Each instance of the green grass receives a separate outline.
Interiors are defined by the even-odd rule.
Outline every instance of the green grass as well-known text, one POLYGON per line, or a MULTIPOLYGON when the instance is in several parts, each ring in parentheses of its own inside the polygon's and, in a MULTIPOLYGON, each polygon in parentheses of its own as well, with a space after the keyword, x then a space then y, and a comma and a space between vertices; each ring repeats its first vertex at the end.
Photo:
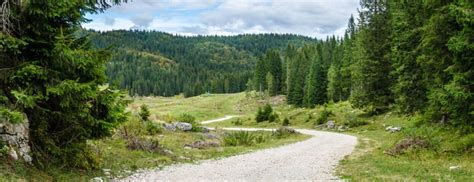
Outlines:
MULTIPOLYGON (((103 169, 111 169, 111 177, 123 177, 128 175, 138 169, 157 168, 177 163, 190 163, 202 160, 226 157, 261 149, 274 147, 291 143, 307 139, 310 136, 304 135, 293 135, 285 138, 271 137, 263 142, 258 142, 251 145, 243 145, 233 146, 225 145, 222 140, 220 147, 213 147, 205 149, 194 149, 184 148, 185 144, 189 144, 195 141, 206 141, 211 140, 205 134, 197 132, 173 132, 163 131, 162 133, 151 136, 147 136, 147 138, 156 138, 165 149, 172 151, 172 154, 165 154, 158 152, 150 152, 127 149, 126 142, 118 133, 111 137, 99 140, 89 141, 89 143, 100 160, 100 165, 99 169, 86 171, 80 170, 71 170, 58 167, 39 170, 39 169, 20 163, 4 163, 0 164, 0 181, 20 181, 24 180, 45 181, 89 181, 91 178, 104 175, 103 169)), ((179 97, 168 98, 162 97, 138 98, 129 106, 129 110, 134 113, 132 118, 137 118, 136 114, 141 104, 146 104, 150 106, 151 120, 155 121, 159 121, 161 117, 166 116, 177 117, 184 113, 190 114, 194 116, 199 120, 213 119, 226 115, 243 115, 247 114, 249 110, 253 110, 253 106, 243 105, 243 102, 254 104, 251 100, 246 99, 244 93, 224 95, 225 94, 201 96, 183 99, 179 97)), ((224 131, 218 130, 216 134, 223 135, 224 131)), ((267 136, 271 136, 270 132, 263 132, 267 136)), ((0 159, 3 162, 8 160, 0 159)), ((132 122, 139 119, 128 121, 132 122)))
MULTIPOLYGON (((327 104, 326 109, 333 113, 327 118, 334 121, 338 125, 348 125, 355 126, 343 132, 358 137, 359 141, 355 151, 344 159, 337 168, 337 174, 346 179, 357 181, 471 181, 474 177, 474 156, 473 151, 461 153, 451 152, 458 147, 460 139, 467 143, 472 142, 472 136, 462 136, 454 130, 433 126, 415 126, 417 120, 416 116, 404 116, 391 112, 376 116, 366 116, 363 111, 352 108, 348 102, 327 104), (396 156, 385 154, 387 150, 391 149, 396 143, 409 136, 424 136, 428 142, 435 144, 427 149, 410 150, 403 154, 396 156), (385 131, 386 126, 402 126, 402 132, 392 133, 385 131), (460 166, 459 170, 448 170, 452 166, 460 166)), ((319 106, 313 109, 297 108, 287 105, 283 103, 272 104, 274 111, 279 114, 280 122, 271 123, 267 121, 259 123, 255 121, 256 108, 253 113, 240 117, 242 125, 234 125, 236 118, 222 122, 208 124, 214 127, 245 127, 278 128, 285 117, 289 119, 291 127, 300 128, 310 128, 320 130, 329 130, 322 126, 317 126, 317 119, 323 111, 325 107, 319 106)), ((271 102, 271 99, 262 102, 271 102)), ((333 129, 329 131, 339 132, 333 129)))

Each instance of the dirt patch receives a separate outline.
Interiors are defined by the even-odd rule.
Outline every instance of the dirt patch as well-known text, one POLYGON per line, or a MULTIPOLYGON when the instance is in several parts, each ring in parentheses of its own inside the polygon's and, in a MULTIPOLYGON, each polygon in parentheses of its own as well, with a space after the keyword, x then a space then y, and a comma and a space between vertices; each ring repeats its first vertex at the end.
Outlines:
POLYGON ((417 138, 406 138, 408 139, 404 139, 397 143, 394 147, 389 150, 388 150, 383 153, 394 156, 402 154, 406 151, 410 149, 422 148, 426 148, 428 147, 428 143, 424 140, 417 138))

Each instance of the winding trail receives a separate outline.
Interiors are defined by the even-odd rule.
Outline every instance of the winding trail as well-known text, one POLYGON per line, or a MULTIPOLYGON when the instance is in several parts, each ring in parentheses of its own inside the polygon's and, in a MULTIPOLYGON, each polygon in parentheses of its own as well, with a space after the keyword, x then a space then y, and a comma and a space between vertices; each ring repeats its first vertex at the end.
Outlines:
POLYGON ((220 118, 211 120, 203 121, 202 120, 201 124, 207 124, 217 122, 223 121, 236 117, 236 116, 231 115, 227 115, 224 117, 220 118))
MULTIPOLYGON (((180 164, 167 167, 161 170, 153 170, 135 174, 121 181, 285 181, 292 180, 317 181, 340 180, 334 173, 334 168, 343 157, 351 153, 357 143, 357 138, 353 136, 343 134, 305 129, 296 129, 300 132, 312 136, 311 138, 303 141, 279 147, 260 150, 254 152, 216 160, 206 160, 196 164, 180 164)), ((245 128, 223 128, 229 130, 244 130, 248 131, 265 130, 271 131, 273 129, 245 128)), ((216 122, 215 119, 210 121, 216 122)))

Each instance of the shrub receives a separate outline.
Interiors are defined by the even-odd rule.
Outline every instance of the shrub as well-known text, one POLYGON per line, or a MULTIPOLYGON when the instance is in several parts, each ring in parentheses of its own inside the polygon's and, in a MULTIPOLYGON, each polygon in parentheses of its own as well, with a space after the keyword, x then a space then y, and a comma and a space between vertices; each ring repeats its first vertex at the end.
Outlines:
POLYGON ((272 113, 271 115, 270 113, 268 120, 269 122, 273 122, 278 121, 279 117, 277 113, 272 113))
POLYGON ((243 146, 241 145, 248 146, 253 145, 255 141, 256 136, 255 133, 253 133, 246 131, 238 131, 234 132, 227 133, 224 135, 224 139, 223 139, 225 144, 231 146, 243 146))
POLYGON ((242 120, 240 118, 236 118, 238 119, 232 121, 231 123, 234 125, 239 126, 243 124, 242 120))
POLYGON ((465 136, 464 136, 452 143, 453 147, 455 151, 456 152, 460 152, 473 151, 474 149, 474 133, 472 133, 465 136))
POLYGON ((279 127, 276 131, 272 132, 274 133, 272 134, 278 138, 284 138, 288 137, 292 135, 298 134, 298 132, 292 128, 286 127, 279 127))
POLYGON ((7 155, 8 151, 8 146, 7 146, 3 143, 4 142, 0 140, 0 157, 5 156, 7 155))
POLYGON ((256 117, 255 119, 257 123, 265 121, 266 119, 263 112, 261 108, 259 107, 257 112, 256 117))
POLYGON ((139 150, 151 152, 162 152, 163 150, 163 149, 160 145, 158 140, 157 139, 153 139, 145 138, 134 136, 130 136, 127 140, 127 148, 131 150, 139 150))
POLYGON ((415 149, 426 148, 429 146, 427 142, 425 140, 418 138, 406 138, 408 139, 404 139, 397 143, 394 147, 387 151, 385 151, 385 153, 393 156, 401 154, 403 154, 405 151, 415 149))
POLYGON ((146 123, 145 121, 145 128, 148 135, 154 135, 162 132, 162 128, 160 124, 155 123, 151 121, 147 121, 146 123))
POLYGON ((356 127, 368 124, 368 122, 358 117, 356 114, 352 113, 347 113, 349 114, 345 114, 344 117, 343 125, 349 127, 356 127))
POLYGON ((256 117, 256 122, 270 121, 271 122, 276 121, 277 115, 275 115, 273 114, 273 110, 271 106, 272 105, 266 104, 263 108, 263 110, 260 106, 258 109, 256 117))
POLYGON ((189 114, 183 113, 185 114, 181 114, 178 118, 177 120, 181 122, 194 123, 196 119, 195 117, 189 114))
POLYGON ((199 132, 203 130, 202 129, 200 126, 200 123, 196 122, 196 118, 193 116, 189 114, 183 113, 185 114, 182 114, 178 117, 178 121, 183 122, 189 123, 193 126, 192 127, 191 131, 195 132, 199 132))
POLYGON ((255 139, 255 143, 263 143, 269 140, 270 140, 270 136, 264 132, 257 132, 256 135, 255 139))
POLYGON ((317 120, 316 121, 318 125, 324 124, 332 114, 332 112, 331 111, 326 109, 325 107, 322 112, 320 114, 317 120))
POLYGON ((149 120, 150 112, 147 105, 144 104, 140 106, 140 111, 138 115, 139 115, 142 121, 147 121, 149 120))
POLYGON ((289 119, 285 117, 283 121, 282 126, 289 126, 290 124, 289 119))

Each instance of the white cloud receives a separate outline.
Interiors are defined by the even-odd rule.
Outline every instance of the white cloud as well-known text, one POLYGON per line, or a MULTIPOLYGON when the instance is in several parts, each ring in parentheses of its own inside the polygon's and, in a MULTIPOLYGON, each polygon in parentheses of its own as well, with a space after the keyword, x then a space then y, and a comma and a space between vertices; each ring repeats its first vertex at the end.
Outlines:
POLYGON ((232 35, 244 33, 295 33, 314 37, 323 38, 329 35, 334 35, 342 36, 346 27, 348 19, 351 14, 357 15, 358 0, 232 0, 139 0, 135 0, 130 3, 111 8, 105 14, 97 15, 91 19, 95 21, 82 25, 87 28, 91 28, 100 30, 123 29, 128 29, 134 26, 143 29, 152 29, 186 35, 207 34, 232 35), (112 21, 102 17, 115 17, 112 21))

